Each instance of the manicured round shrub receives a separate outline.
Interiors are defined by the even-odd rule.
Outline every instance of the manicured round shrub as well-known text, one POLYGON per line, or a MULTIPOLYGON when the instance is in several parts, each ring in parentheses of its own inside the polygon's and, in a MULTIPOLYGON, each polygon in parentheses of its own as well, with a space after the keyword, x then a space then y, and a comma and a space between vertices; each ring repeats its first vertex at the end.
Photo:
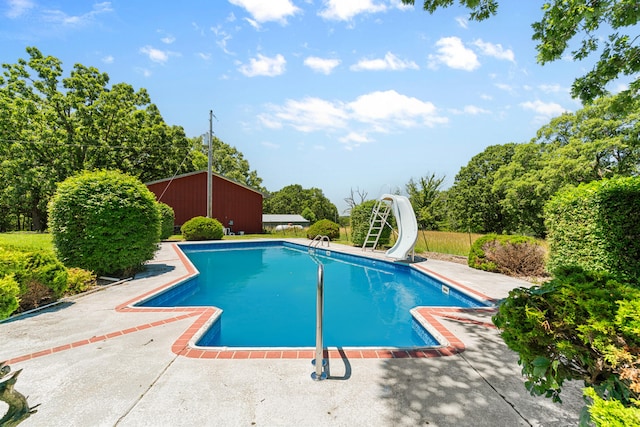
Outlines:
POLYGON ((534 238, 526 236, 488 234, 477 239, 471 246, 468 259, 468 265, 473 268, 515 276, 541 276, 545 274, 545 262, 546 252, 544 247, 534 238))
POLYGON ((309 227, 307 231, 307 236, 309 239, 313 239, 317 236, 327 236, 331 240, 337 240, 340 236, 340 232, 339 225, 327 219, 322 220, 318 221, 309 227))
POLYGON ((19 301, 18 297, 20 290, 19 286, 13 275, 8 275, 0 278, 0 320, 8 317, 19 307, 19 301))
POLYGON ((60 184, 49 205, 50 227, 58 257, 67 267, 77 267, 92 271, 99 275, 128 275, 140 270, 144 262, 152 259, 157 249, 160 235, 160 215, 155 196, 137 178, 115 171, 87 171, 69 178, 60 184))
POLYGON ((161 202, 158 202, 159 209, 161 218, 161 233, 160 238, 164 240, 170 237, 174 232, 174 228, 175 214, 173 208, 166 204, 161 202))
POLYGON ((182 225, 181 230, 184 239, 188 241, 205 240, 221 240, 224 233, 222 224, 217 219, 198 216, 189 220, 182 225))

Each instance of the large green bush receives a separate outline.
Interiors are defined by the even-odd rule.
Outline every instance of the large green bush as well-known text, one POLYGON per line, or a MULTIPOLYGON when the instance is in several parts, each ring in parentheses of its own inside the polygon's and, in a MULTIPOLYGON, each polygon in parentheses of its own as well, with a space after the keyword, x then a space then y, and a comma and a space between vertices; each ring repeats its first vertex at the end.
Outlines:
POLYGON ((640 177, 595 181, 588 184, 558 192, 545 206, 546 224, 548 231, 548 240, 550 254, 548 267, 551 272, 563 266, 576 265, 590 271, 601 271, 638 282, 640 278, 640 177))
POLYGON ((626 407, 631 407, 640 396, 640 289, 600 272, 587 272, 577 267, 556 270, 556 278, 540 286, 513 289, 501 304, 493 320, 506 344, 513 350, 518 352, 523 373, 527 379, 525 385, 532 393, 560 400, 561 388, 565 380, 580 379, 594 390, 601 399, 618 401, 626 407))
POLYGON ((330 240, 334 240, 339 239, 340 235, 340 229, 338 224, 327 219, 323 219, 318 221, 309 227, 307 231, 307 236, 309 239, 313 239, 317 236, 327 236, 330 240))
POLYGON ((160 234, 160 214, 154 195, 136 178, 114 171, 83 172, 60 183, 49 205, 50 226, 57 254, 65 265, 93 271, 97 274, 128 275, 142 268, 143 263, 153 258, 158 246, 160 234))
POLYGON ((189 220, 182 225, 181 230, 184 239, 188 241, 207 240, 218 240, 222 239, 224 232, 222 224, 217 219, 211 218, 207 218, 200 215, 189 220))
POLYGON ((173 208, 165 203, 159 202, 158 205, 160 213, 161 219, 161 231, 160 238, 164 240, 168 238, 174 234, 174 228, 175 214, 173 208))
POLYGON ((19 297, 20 290, 19 285, 12 274, 0 278, 0 320, 9 317, 19 306, 19 297))
MULTIPOLYGON (((368 200, 352 208, 351 213, 351 239, 354 246, 362 246, 367 236, 369 230, 372 212, 377 200, 368 200)), ((385 225, 378 241, 378 248, 389 244, 392 228, 385 225)), ((392 223, 393 219, 393 215, 391 213, 387 219, 387 222, 392 223)))
POLYGON ((531 237, 518 235, 508 235, 488 234, 477 239, 471 246, 468 258, 468 265, 473 268, 516 276, 540 276, 544 274, 546 252, 543 246, 535 239, 531 237))

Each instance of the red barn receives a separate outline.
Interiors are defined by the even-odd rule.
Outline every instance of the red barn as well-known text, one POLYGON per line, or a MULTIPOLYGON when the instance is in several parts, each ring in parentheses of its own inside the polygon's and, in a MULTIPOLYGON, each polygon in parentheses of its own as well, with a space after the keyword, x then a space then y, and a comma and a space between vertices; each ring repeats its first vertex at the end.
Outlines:
MULTIPOLYGON (((219 175, 213 173, 212 216, 220 221, 225 228, 229 228, 231 232, 253 234, 262 232, 262 210, 263 194, 254 189, 219 175)), ((199 171, 161 180, 151 182, 146 184, 150 191, 156 195, 157 200, 172 207, 175 214, 175 225, 180 226, 193 217, 207 215, 207 171, 199 171)))

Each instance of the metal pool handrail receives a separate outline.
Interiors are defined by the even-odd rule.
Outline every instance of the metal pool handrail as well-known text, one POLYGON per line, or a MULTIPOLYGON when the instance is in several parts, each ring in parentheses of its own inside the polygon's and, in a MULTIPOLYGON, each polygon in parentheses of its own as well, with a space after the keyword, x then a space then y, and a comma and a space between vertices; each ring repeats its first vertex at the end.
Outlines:
POLYGON ((323 370, 326 365, 326 360, 323 356, 323 318, 324 296, 324 267, 322 263, 315 254, 314 248, 326 241, 328 247, 330 239, 326 236, 316 236, 313 241, 309 244, 309 254, 311 258, 318 266, 317 274, 316 315, 316 342, 315 359, 312 360, 312 364, 315 366, 315 370, 311 375, 312 379, 319 381, 327 378, 327 373, 323 370))
POLYGON ((320 246, 324 246, 324 242, 326 242, 328 248, 330 245, 330 239, 328 236, 324 235, 316 235, 312 241, 309 245, 309 249, 320 246))

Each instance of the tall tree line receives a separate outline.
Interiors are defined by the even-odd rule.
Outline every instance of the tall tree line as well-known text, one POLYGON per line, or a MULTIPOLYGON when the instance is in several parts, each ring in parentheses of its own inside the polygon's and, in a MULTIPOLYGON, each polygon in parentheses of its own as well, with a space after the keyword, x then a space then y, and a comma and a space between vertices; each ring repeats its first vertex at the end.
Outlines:
MULTIPOLYGON (((116 169, 134 176, 144 182, 201 169, 206 166, 206 157, 201 138, 187 138, 182 127, 168 125, 145 89, 135 90, 131 85, 124 83, 109 84, 109 76, 93 67, 76 64, 65 78, 61 60, 52 56, 46 56, 34 47, 27 47, 28 59, 20 59, 14 64, 3 64, 0 79, 0 230, 29 228, 43 231, 47 224, 47 204, 58 182, 85 169, 116 169)), ((261 180, 236 149, 217 140, 215 172, 226 173, 245 184, 261 189, 261 180)))

